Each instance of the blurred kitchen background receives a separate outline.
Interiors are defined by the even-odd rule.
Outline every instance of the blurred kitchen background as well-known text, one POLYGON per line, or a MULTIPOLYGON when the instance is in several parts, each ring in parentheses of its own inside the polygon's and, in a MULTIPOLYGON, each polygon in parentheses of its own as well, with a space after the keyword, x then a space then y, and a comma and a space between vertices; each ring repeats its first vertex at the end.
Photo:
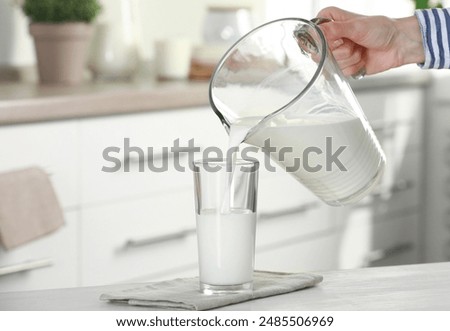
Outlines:
MULTIPOLYGON (((136 171, 142 166, 135 153, 129 157, 123 154, 124 138, 129 138, 131 146, 152 147, 157 151, 179 139, 182 147, 193 137, 197 146, 227 146, 226 132, 208 105, 208 79, 214 65, 233 38, 262 23, 282 17, 313 18, 321 8, 333 5, 356 12, 397 17, 412 15, 415 4, 409 0, 235 0, 102 0, 103 10, 98 17, 82 82, 77 84, 39 84, 33 40, 28 30, 29 21, 14 0, 0 0, 0 242, 0 291, 82 286, 164 279, 198 274, 192 173, 171 170, 161 173, 136 171), (128 164, 132 171, 104 172, 104 149, 111 146, 121 147, 122 164, 128 164), (53 215, 62 214, 62 221, 38 226, 26 221, 45 216, 43 210, 53 215)), ((386 153, 388 165, 382 181, 373 194, 353 207, 327 207, 287 174, 262 172, 260 180, 256 260, 256 268, 283 271, 311 271, 444 261, 450 261, 450 78, 448 71, 425 71, 413 65, 350 83, 386 153)), ((187 159, 182 155, 178 161, 186 166, 187 159)))

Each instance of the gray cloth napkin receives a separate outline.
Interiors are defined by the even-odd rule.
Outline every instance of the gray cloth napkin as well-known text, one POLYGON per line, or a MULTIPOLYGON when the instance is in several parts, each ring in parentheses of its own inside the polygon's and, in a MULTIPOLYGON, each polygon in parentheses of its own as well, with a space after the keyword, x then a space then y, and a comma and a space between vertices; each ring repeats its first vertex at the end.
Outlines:
POLYGON ((152 283, 147 283, 135 288, 102 294, 99 300, 121 303, 128 303, 129 305, 144 306, 160 309, 187 310, 206 310, 250 300, 292 292, 305 288, 313 286, 321 282, 323 278, 319 275, 304 273, 286 273, 262 271, 255 271, 254 276, 254 287, 252 292, 217 295, 207 295, 200 293, 198 277, 188 278, 184 278, 152 283))
POLYGON ((0 174, 0 241, 5 249, 10 249, 38 238, 56 230, 64 224, 64 216, 57 197, 51 182, 46 172, 36 166, 24 169, 5 172, 0 174))

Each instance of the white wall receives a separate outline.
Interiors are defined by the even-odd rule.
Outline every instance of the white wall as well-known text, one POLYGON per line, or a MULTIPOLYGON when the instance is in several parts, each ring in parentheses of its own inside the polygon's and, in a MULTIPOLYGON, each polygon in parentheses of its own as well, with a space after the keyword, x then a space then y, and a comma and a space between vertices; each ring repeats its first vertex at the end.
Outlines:
POLYGON ((336 6, 351 11, 363 14, 374 15, 386 15, 392 17, 399 17, 411 15, 414 7, 413 1, 409 0, 379 0, 375 1, 363 0, 266 0, 266 19, 275 19, 285 17, 290 17, 294 16, 307 19, 315 17, 318 11, 322 8, 330 6, 336 6))
POLYGON ((203 26, 203 19, 206 13, 207 7, 211 5, 248 6, 252 8, 254 16, 254 20, 256 24, 262 23, 261 16, 264 16, 264 1, 260 0, 167 0, 141 0, 139 5, 140 11, 140 18, 142 26, 141 47, 144 58, 149 58, 153 57, 153 48, 155 40, 176 37, 186 37, 190 39, 195 43, 200 43, 203 26))
POLYGON ((255 25, 271 20, 284 17, 299 17, 307 19, 314 17, 320 8, 333 5, 356 12, 368 14, 387 15, 393 17, 409 16, 413 11, 413 2, 409 0, 379 0, 375 1, 363 0, 193 0, 140 0, 139 9, 142 28, 141 47, 144 58, 153 58, 153 45, 155 40, 176 37, 187 37, 200 44, 203 19, 208 5, 243 5, 252 7, 255 25))
POLYGON ((317 10, 329 6, 336 6, 351 11, 363 14, 372 15, 384 15, 392 17, 404 17, 412 14, 414 9, 414 3, 410 0, 379 0, 375 1, 363 0, 315 0, 317 10))
MULTIPOLYGON (((176 37, 187 37, 195 43, 200 43, 204 16, 209 5, 248 6, 252 8, 256 25, 272 19, 295 16, 308 19, 314 17, 320 8, 332 5, 360 13, 386 15, 393 17, 399 17, 413 14, 413 2, 409 0, 379 0, 375 1, 363 0, 128 0, 135 3, 138 24, 140 28, 139 42, 142 56, 147 60, 153 58, 155 40, 176 37)), ((12 0, 0 0, 0 64, 27 65, 34 63, 34 53, 32 47, 32 42, 27 30, 27 21, 20 9, 11 7, 12 0)), ((118 4, 120 0, 100 0, 106 8, 111 5, 118 4)), ((450 1, 444 1, 445 5, 450 1)))
POLYGON ((307 19, 311 19, 314 15, 315 6, 314 4, 314 0, 266 0, 265 17, 266 20, 271 20, 288 17, 295 17, 307 19))
MULTIPOLYGON (((203 26, 203 18, 209 5, 247 6, 253 9, 255 25, 262 23, 261 19, 264 15, 265 0, 129 0, 135 8, 136 18, 140 33, 138 37, 141 53, 144 59, 151 59, 154 54, 154 44, 156 40, 180 36, 189 38, 195 43, 201 43, 201 33, 203 26)), ((14 0, 0 0, 0 65, 28 66, 35 63, 35 57, 32 40, 28 32, 28 21, 19 7, 13 5, 14 0)), ((119 8, 121 0, 99 0, 105 9, 98 19, 104 20, 113 7, 119 8)))

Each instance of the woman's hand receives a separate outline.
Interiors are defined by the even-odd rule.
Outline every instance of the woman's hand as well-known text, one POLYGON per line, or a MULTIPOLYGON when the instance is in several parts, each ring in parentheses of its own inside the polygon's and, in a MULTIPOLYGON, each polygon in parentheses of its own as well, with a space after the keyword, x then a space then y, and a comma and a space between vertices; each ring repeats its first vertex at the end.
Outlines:
POLYGON ((331 22, 321 24, 320 28, 324 33, 330 48, 345 76, 355 75, 363 68, 367 74, 373 74, 406 64, 424 62, 425 57, 421 34, 417 18, 413 16, 394 20, 384 16, 366 16, 353 13, 334 7, 328 7, 318 12, 317 17, 333 19, 331 22))

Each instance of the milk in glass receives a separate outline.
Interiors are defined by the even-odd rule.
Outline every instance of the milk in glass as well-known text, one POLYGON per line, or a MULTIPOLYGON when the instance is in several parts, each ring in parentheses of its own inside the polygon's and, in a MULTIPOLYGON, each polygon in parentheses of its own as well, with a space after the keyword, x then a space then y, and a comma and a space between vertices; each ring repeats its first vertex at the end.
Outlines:
POLYGON ((251 282, 254 264, 255 231, 256 229, 256 213, 246 210, 231 210, 226 214, 222 214, 215 210, 204 211, 199 215, 197 215, 197 224, 199 252, 199 258, 201 262, 200 273, 201 282, 211 285, 226 285, 243 284, 251 282))

